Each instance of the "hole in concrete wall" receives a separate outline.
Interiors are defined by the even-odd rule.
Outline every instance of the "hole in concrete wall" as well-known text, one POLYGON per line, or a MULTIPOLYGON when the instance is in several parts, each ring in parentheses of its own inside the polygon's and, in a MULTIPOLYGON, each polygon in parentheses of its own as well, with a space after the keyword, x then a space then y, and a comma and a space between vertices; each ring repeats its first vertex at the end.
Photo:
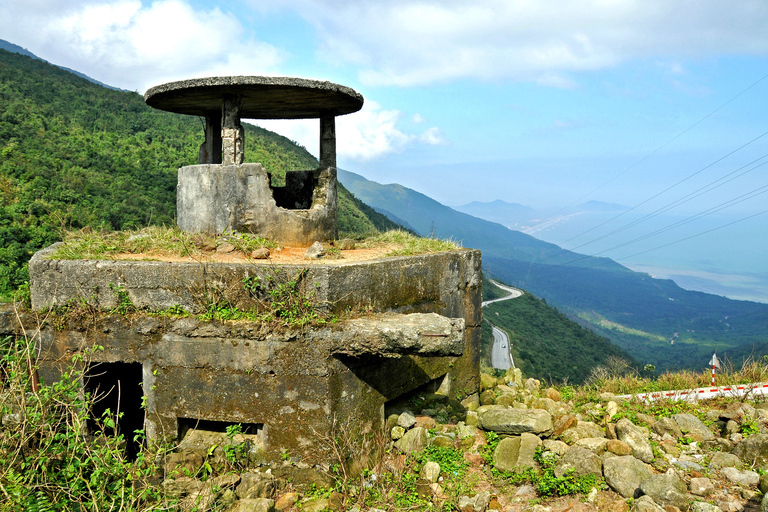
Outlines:
POLYGON ((316 185, 315 180, 314 171, 292 171, 285 174, 285 186, 281 187, 274 186, 270 183, 274 198, 278 207, 292 210, 299 209, 310 209, 312 205, 313 192, 316 185))
POLYGON ((97 363, 89 366, 84 378, 85 391, 91 395, 93 401, 88 424, 89 429, 94 432, 103 431, 104 435, 113 436, 122 434, 126 442, 126 454, 129 460, 134 460, 141 447, 141 442, 135 438, 134 431, 144 429, 145 412, 142 406, 143 391, 142 386, 142 365, 138 363, 97 363), (116 428, 112 429, 104 426, 101 420, 108 409, 110 417, 115 421, 116 428))
POLYGON ((253 423, 231 422, 207 420, 192 418, 177 418, 178 426, 178 439, 182 440, 190 429, 222 433, 227 433, 227 427, 240 424, 242 433, 248 435, 253 435, 258 436, 263 428, 263 424, 259 423, 253 423))

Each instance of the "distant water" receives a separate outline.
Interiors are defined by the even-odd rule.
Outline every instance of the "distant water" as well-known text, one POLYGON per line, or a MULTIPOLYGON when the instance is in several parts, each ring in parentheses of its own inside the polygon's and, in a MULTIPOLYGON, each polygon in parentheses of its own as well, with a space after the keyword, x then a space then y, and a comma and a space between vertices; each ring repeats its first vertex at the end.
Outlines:
MULTIPOLYGON (((619 233, 609 234, 618 227, 610 223, 570 242, 562 243, 598 224, 607 217, 599 212, 586 212, 553 222, 534 224, 528 232, 537 238, 557 244, 580 253, 609 257, 634 270, 645 272, 659 278, 673 279, 682 288, 721 295, 735 299, 768 302, 768 214, 763 215, 686 240, 693 235, 725 225, 740 217, 707 218, 622 247, 616 247, 657 230, 662 229, 679 219, 670 216, 655 219, 619 233), (577 246, 603 236, 605 238, 579 248, 577 246), (668 244, 672 245, 648 251, 668 244)), ((634 217, 627 215, 618 226, 627 225, 634 217)))

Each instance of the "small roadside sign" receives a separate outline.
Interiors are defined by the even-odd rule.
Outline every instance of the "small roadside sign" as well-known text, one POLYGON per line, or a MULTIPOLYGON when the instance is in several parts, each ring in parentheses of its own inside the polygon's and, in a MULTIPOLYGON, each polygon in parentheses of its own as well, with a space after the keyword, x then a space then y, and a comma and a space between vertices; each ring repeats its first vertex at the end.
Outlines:
POLYGON ((719 361, 716 355, 717 354, 713 354, 712 358, 708 364, 708 365, 719 369, 720 367, 719 361))

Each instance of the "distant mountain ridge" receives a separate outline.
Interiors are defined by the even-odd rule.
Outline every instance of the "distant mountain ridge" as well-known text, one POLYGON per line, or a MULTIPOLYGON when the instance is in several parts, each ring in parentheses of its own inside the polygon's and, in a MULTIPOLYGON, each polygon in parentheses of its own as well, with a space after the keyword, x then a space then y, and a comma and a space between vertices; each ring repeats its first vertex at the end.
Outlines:
POLYGON ((4 40, 0 39, 0 49, 30 57, 48 63, 94 83, 110 89, 125 91, 124 89, 117 88, 101 82, 75 70, 62 66, 50 63, 47 61, 30 52, 26 49, 22 47, 4 40))
POLYGON ((617 344, 642 363, 652 363, 658 368, 695 368, 704 365, 713 352, 733 354, 740 357, 755 348, 759 351, 767 349, 764 335, 768 330, 768 304, 732 300, 719 296, 685 290, 669 280, 654 279, 650 275, 633 271, 609 259, 584 256, 494 223, 453 210, 420 193, 396 184, 382 185, 352 173, 339 171, 339 180, 357 197, 374 208, 394 212, 423 236, 433 231, 438 238, 452 238, 466 246, 483 250, 483 269, 508 284, 528 290, 617 344))

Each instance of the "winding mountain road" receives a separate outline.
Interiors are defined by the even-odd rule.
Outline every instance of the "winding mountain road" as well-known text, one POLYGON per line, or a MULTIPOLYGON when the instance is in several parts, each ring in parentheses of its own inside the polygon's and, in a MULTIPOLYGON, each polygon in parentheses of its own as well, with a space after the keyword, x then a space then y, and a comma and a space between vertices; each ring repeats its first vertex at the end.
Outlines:
MULTIPOLYGON (((495 326, 491 322, 494 341, 491 351, 491 366, 494 368, 503 369, 514 368, 515 364, 510 352, 510 344, 508 336, 503 330, 495 326)), ((524 291, 504 285, 492 280, 490 282, 499 288, 509 293, 509 295, 503 297, 482 302, 482 307, 495 302, 517 298, 523 295, 524 291)))

